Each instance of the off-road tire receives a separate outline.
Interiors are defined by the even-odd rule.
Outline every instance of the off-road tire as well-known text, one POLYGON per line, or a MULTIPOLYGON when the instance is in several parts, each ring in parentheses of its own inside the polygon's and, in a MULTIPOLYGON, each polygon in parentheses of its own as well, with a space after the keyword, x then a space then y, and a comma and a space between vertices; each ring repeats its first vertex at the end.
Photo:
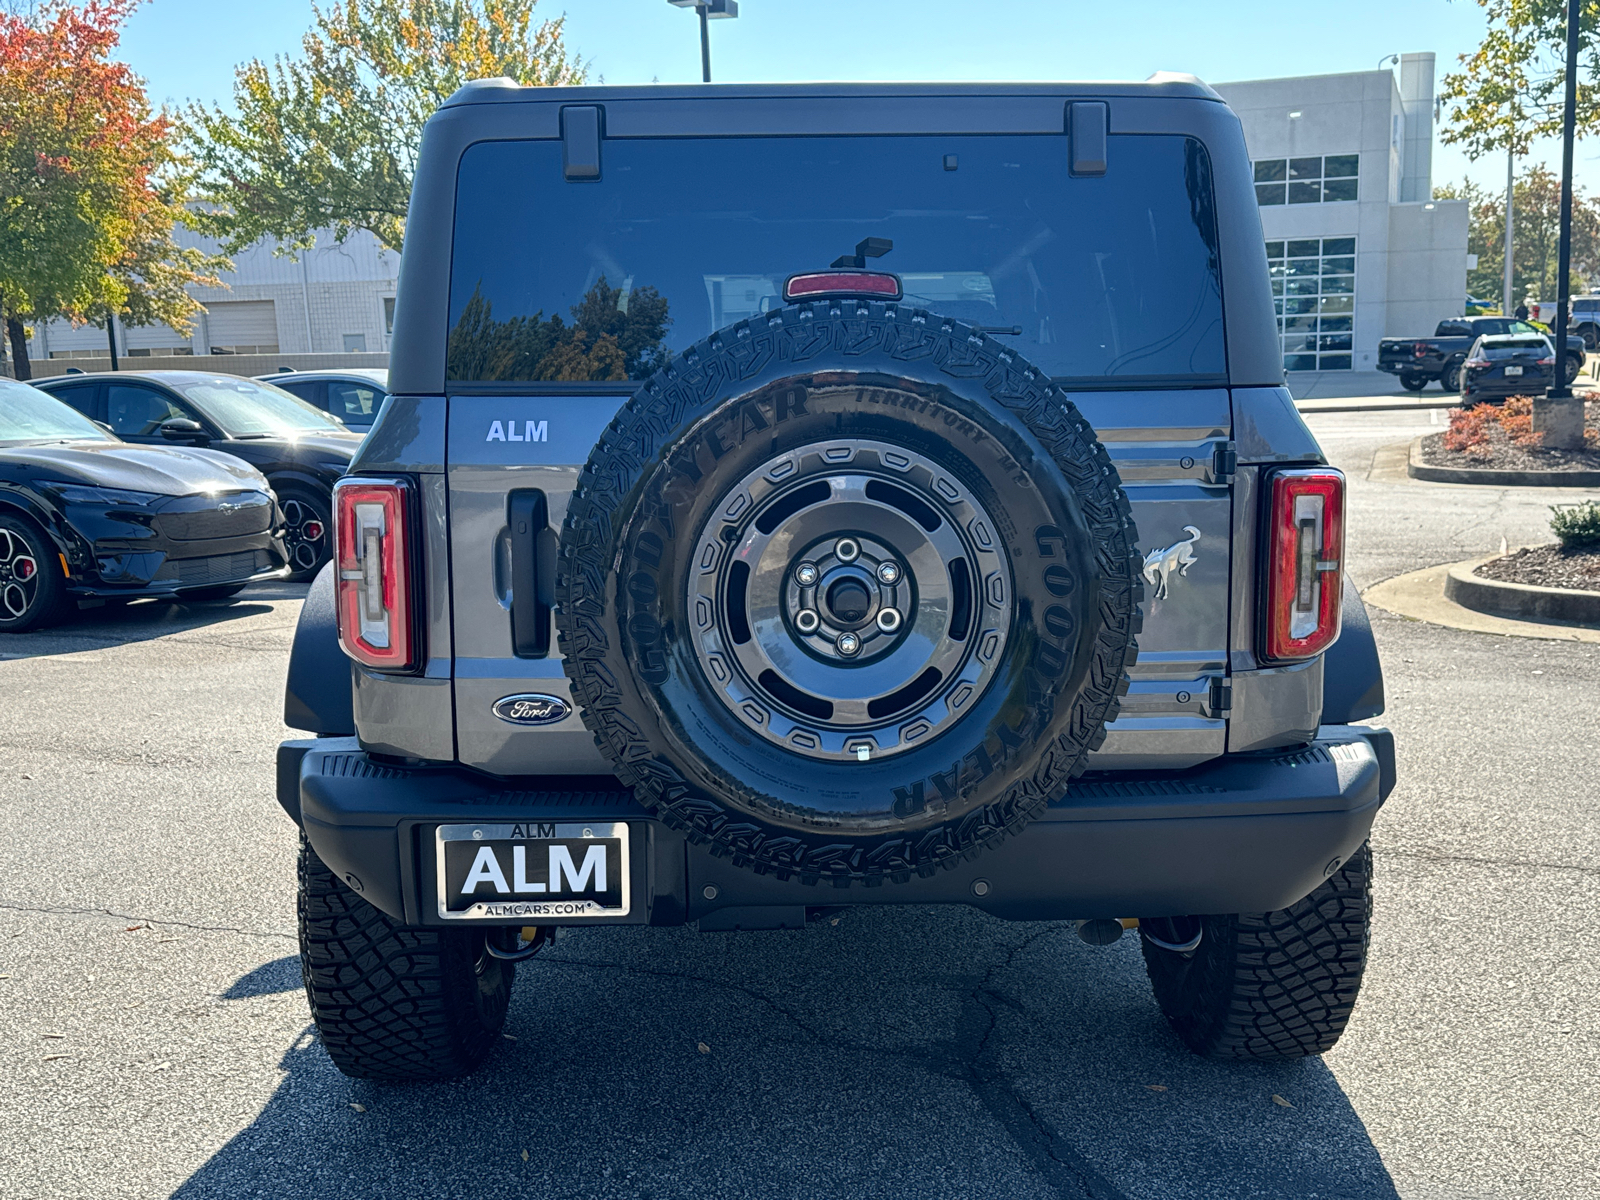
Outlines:
POLYGON ((605 431, 579 478, 561 536, 556 593, 564 666, 583 720, 620 777, 661 820, 739 866, 808 884, 893 884, 949 869, 1020 830, 1082 770, 1126 692, 1141 616, 1141 560, 1127 498, 1107 453, 1066 393, 1006 346, 959 322, 901 306, 851 301, 794 305, 732 326, 693 346, 643 384, 605 431), (1014 678, 998 676, 956 722, 925 742, 847 769, 764 744, 706 706, 673 710, 673 701, 712 686, 684 655, 694 625, 666 607, 694 566, 694 546, 724 509, 712 477, 745 454, 806 453, 831 441, 898 436, 929 439, 922 452, 976 453, 988 421, 987 463, 1011 453, 1005 487, 1030 492, 1029 504, 1066 506, 1059 527, 1017 519, 1001 541, 1016 574, 1015 625, 1002 653, 1014 678), (1065 664, 1046 685, 1013 661, 1044 658, 1059 635, 1065 664), (1075 615, 1056 617, 1058 635, 1044 632, 1061 592, 1023 578, 1022 571, 1058 575, 1075 615), (785 425, 778 404, 794 394, 821 398, 785 425), (958 783, 936 792, 932 773, 953 771, 958 783), (999 730, 1001 704, 1017 729, 999 730), (830 811, 817 799, 848 796, 830 811))
POLYGON ((1350 1018, 1366 964, 1372 903, 1370 847, 1363 845, 1311 894, 1287 909, 1264 913, 1201 917, 1202 937, 1199 946, 1187 955, 1160 948, 1141 935, 1144 958, 1158 1005, 1181 1040, 1195 1053, 1209 1058, 1287 1061, 1324 1053, 1334 1047, 1350 1018))
POLYGON ((298 876, 298 925, 304 987, 323 1045, 339 1070, 350 1077, 390 1081, 434 1080, 464 1075, 478 1067, 500 1039, 514 976, 514 964, 487 954, 482 929, 437 929, 406 927, 359 897, 326 867, 302 834, 298 876))
POLYGON ((6 574, 0 578, 0 589, 16 588, 8 597, 0 597, 0 633, 22 633, 59 620, 66 608, 66 590, 57 550, 53 542, 29 519, 11 512, 0 512, 0 573, 21 555, 37 565, 26 581, 18 582, 6 574), (9 604, 21 596, 21 613, 13 613, 9 604))

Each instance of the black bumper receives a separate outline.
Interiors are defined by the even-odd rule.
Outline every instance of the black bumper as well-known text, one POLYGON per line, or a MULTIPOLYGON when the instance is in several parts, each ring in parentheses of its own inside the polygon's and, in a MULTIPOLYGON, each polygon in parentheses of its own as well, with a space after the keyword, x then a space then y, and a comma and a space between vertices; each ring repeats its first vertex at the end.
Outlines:
POLYGON ((1377 367, 1380 371, 1396 375, 1413 375, 1432 379, 1436 378, 1442 373, 1443 365, 1442 361, 1407 359, 1380 360, 1377 367))
POLYGON ((1284 908, 1309 893, 1363 842, 1396 777, 1390 731, 1359 726, 1324 726, 1313 744, 1294 750, 1228 756, 1183 772, 1103 773, 1086 776, 1019 835, 955 868, 901 884, 840 888, 767 878, 713 856, 655 820, 611 777, 499 779, 456 767, 401 767, 369 758, 351 737, 284 742, 278 750, 278 797, 324 861, 367 901, 410 925, 438 925, 431 832, 439 823, 529 820, 627 821, 635 827, 631 915, 582 922, 673 925, 696 920, 701 928, 782 928, 803 923, 806 907, 893 903, 963 903, 1005 918, 1027 920, 1255 912, 1284 908))

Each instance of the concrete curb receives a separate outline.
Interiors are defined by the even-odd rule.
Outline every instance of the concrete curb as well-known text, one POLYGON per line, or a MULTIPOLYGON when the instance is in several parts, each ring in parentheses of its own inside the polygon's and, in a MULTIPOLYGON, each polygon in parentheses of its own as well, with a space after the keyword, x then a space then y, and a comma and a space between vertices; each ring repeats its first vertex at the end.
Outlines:
POLYGON ((1402 617, 1464 631, 1536 639, 1600 644, 1600 629, 1582 625, 1548 624, 1480 612, 1463 606, 1445 595, 1445 582, 1452 569, 1463 569, 1468 572, 1497 555, 1488 555, 1462 563, 1434 566, 1395 577, 1373 586, 1363 593, 1363 601, 1402 617))
POLYGON ((1444 585, 1444 596, 1460 605, 1479 612, 1524 619, 1567 622, 1600 627, 1600 592, 1539 586, 1487 579, 1474 574, 1475 568, 1459 564, 1448 569, 1444 585))
POLYGON ((1540 471, 1433 466, 1423 462, 1421 455, 1421 437, 1412 442, 1407 465, 1407 473, 1412 478, 1429 482, 1510 487, 1600 488, 1600 470, 1540 471))

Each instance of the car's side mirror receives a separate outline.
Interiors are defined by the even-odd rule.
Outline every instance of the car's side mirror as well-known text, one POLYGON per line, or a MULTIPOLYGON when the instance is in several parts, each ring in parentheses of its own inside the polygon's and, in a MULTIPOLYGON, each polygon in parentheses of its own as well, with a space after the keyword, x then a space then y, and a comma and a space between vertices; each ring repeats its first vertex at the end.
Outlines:
POLYGON ((187 418, 172 418, 160 424, 159 431, 163 439, 204 445, 209 439, 202 425, 197 421, 187 418))

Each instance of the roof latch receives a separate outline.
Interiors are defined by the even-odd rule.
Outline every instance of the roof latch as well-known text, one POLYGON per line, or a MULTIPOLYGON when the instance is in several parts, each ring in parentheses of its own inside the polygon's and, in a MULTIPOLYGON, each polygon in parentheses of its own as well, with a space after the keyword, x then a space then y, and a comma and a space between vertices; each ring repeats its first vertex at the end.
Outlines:
POLYGON ((598 106, 564 106, 560 112, 563 149, 563 176, 569 181, 597 181, 601 175, 600 142, 601 144, 603 110, 598 106))
POLYGON ((1072 176, 1104 176, 1107 170, 1107 146, 1109 119, 1109 105, 1102 101, 1078 101, 1069 103, 1067 116, 1070 156, 1070 172, 1072 176))

